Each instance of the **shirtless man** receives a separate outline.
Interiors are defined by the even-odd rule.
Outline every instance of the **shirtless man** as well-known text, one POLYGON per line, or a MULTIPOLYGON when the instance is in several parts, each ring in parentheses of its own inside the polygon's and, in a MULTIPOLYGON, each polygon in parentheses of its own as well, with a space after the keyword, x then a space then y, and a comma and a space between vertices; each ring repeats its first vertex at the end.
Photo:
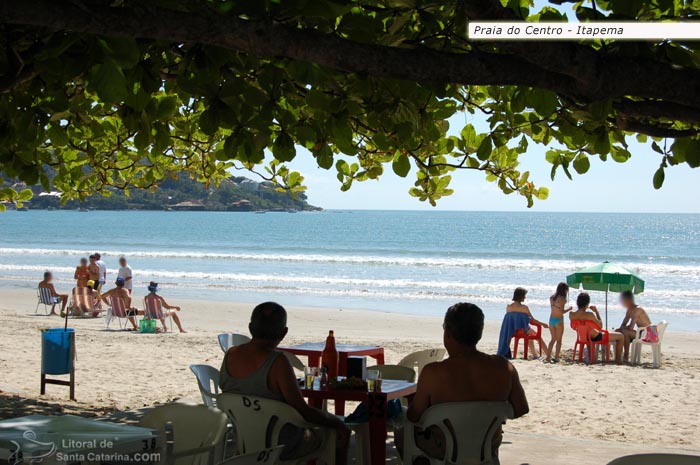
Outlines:
POLYGON ((120 277, 115 282, 116 287, 102 294, 101 295, 101 299, 105 304, 110 305, 111 303, 109 299, 111 296, 120 297, 123 299, 127 317, 133 326, 133 330, 139 330, 134 317, 139 314, 143 315, 143 312, 131 307, 132 300, 128 291, 124 288, 125 280, 120 277))
POLYGON ((65 312, 65 310, 68 300, 68 294, 58 294, 52 282, 53 278, 52 273, 48 271, 44 273, 44 279, 39 283, 38 287, 41 288, 49 289, 51 295, 55 301, 51 309, 50 315, 58 315, 55 311, 55 307, 59 302, 62 303, 61 313, 65 312))
MULTIPOLYGON (((528 403, 516 370, 510 362, 501 356, 488 355, 477 350, 476 346, 482 336, 484 324, 484 315, 480 308, 471 303, 458 303, 449 308, 444 319, 444 344, 449 356, 445 361, 428 364, 421 372, 415 396, 407 411, 407 418, 413 422, 419 421, 423 413, 432 405, 451 402, 480 401, 508 401, 512 405, 515 419, 529 413, 528 403)), ((444 446, 445 442, 439 429, 433 429, 430 435, 421 434, 416 436, 417 445, 429 455, 438 459, 445 454, 444 446)), ((495 435, 492 447, 496 457, 502 438, 502 431, 495 435)), ((401 451, 402 434, 397 431, 397 447, 401 451)))
POLYGON ((621 333, 625 336, 624 343, 624 353, 623 357, 625 363, 629 361, 629 346, 636 336, 636 332, 635 328, 640 329, 651 325, 651 321, 646 311, 635 303, 633 291, 625 291, 621 293, 620 301, 622 305, 627 311, 620 327, 616 331, 621 333))

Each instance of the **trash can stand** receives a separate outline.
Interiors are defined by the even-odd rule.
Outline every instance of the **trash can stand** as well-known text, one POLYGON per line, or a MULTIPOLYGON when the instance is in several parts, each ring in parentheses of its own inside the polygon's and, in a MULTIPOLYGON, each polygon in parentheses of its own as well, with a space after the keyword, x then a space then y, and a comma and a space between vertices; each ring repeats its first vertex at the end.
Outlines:
POLYGON ((68 347, 69 354, 68 369, 66 373, 52 373, 55 374, 69 374, 69 380, 47 378, 47 372, 52 370, 46 370, 45 359, 46 355, 44 346, 46 343, 45 339, 47 331, 53 331, 50 329, 47 330, 42 330, 42 353, 40 394, 43 395, 46 393, 46 385, 49 384, 60 385, 69 387, 69 396, 70 400, 76 400, 75 393, 75 368, 74 364, 76 352, 75 351, 75 332, 71 329, 58 329, 68 334, 69 348, 68 347))

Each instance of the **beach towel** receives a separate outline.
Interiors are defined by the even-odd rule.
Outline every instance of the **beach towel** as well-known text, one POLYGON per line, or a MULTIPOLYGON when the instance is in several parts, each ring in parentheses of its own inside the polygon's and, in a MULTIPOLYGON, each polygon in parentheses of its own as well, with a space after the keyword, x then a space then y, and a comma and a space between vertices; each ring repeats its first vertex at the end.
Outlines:
POLYGON ((510 341, 518 329, 528 330, 530 318, 527 314, 519 313, 506 313, 503 320, 501 328, 497 354, 508 359, 512 359, 512 354, 510 348, 510 341))

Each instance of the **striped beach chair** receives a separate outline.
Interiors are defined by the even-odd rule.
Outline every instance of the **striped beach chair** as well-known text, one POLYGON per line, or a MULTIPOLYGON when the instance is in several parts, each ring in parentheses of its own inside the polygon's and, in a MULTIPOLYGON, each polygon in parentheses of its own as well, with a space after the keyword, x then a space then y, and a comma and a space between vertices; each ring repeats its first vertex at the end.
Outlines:
POLYGON ((72 302, 69 308, 73 317, 90 317, 97 316, 102 310, 96 306, 95 300, 89 289, 81 287, 79 288, 74 288, 72 294, 72 302))
MULTIPOLYGON (((153 319, 161 322, 162 328, 165 331, 166 326, 165 321, 166 316, 163 311, 161 303, 159 299, 153 298, 148 296, 144 298, 144 317, 148 319, 153 319)), ((170 315, 170 328, 172 331, 173 325, 173 321, 170 315)))
POLYGON ((106 320, 107 328, 108 330, 112 319, 116 318, 119 326, 121 330, 126 330, 128 321, 127 309, 123 298, 117 296, 111 295, 110 298, 110 309, 109 307, 106 320))
POLYGON ((53 296, 51 290, 47 288, 39 287, 37 290, 37 294, 38 302, 35 311, 37 315, 39 306, 43 304, 45 309, 45 314, 48 315, 55 307, 60 301, 58 297, 53 296))

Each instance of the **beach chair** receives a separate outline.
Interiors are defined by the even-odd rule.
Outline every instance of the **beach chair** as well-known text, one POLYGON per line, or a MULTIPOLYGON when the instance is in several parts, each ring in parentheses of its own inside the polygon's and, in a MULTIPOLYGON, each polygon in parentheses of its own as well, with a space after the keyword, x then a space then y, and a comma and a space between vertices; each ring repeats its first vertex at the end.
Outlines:
POLYGON ((463 402, 438 404, 430 407, 426 410, 418 423, 405 422, 403 464, 413 464, 417 458, 424 457, 431 465, 446 464, 475 465, 496 465, 500 463, 497 457, 492 455, 492 444, 493 438, 501 425, 505 423, 506 419, 513 418, 513 408, 508 402, 498 401, 490 402, 463 402), (427 457, 424 451, 418 448, 415 442, 415 428, 419 428, 424 431, 433 426, 441 430, 445 438, 445 456, 442 460, 427 457))
POLYGON ((517 353, 519 342, 520 340, 524 340, 524 358, 526 361, 528 357, 529 343, 530 341, 534 341, 538 343, 539 347, 539 356, 542 356, 544 342, 542 338, 542 326, 531 320, 529 324, 531 328, 536 328, 536 335, 530 335, 526 330, 520 329, 516 331, 513 337, 514 342, 513 359, 517 359, 517 353))
POLYGON ((106 321, 107 328, 108 330, 112 319, 115 318, 117 319, 120 329, 126 330, 128 322, 128 318, 126 306, 123 298, 114 295, 110 295, 110 307, 108 310, 106 321), (123 325, 121 324, 123 319, 123 325))
POLYGON ((661 343, 668 323, 664 319, 661 323, 637 330, 636 338, 632 341, 631 350, 631 360, 634 365, 640 364, 641 358, 641 350, 643 345, 650 345, 652 350, 653 364, 653 368, 659 368, 661 363, 661 358, 662 354, 661 349, 661 343), (653 342, 649 341, 644 341, 652 327, 656 327, 658 338, 658 340, 653 342))
POLYGON ((418 351, 410 354, 403 358, 398 364, 398 365, 410 368, 416 370, 416 376, 419 376, 421 371, 427 364, 441 361, 444 357, 446 353, 446 350, 442 348, 438 348, 434 349, 430 349, 418 351))
POLYGON ((72 316, 77 317, 92 317, 102 311, 102 309, 97 307, 94 299, 92 295, 90 295, 90 288, 74 288, 72 294, 72 301, 69 307, 72 316))
MULTIPOLYGON (((144 318, 148 319, 152 319, 161 322, 162 328, 164 332, 166 331, 165 326, 165 319, 166 317, 163 311, 162 306, 160 300, 153 298, 149 298, 148 296, 144 298, 144 318)), ((170 331, 173 327, 172 317, 170 317, 170 331)))
POLYGON ((274 465, 278 463, 279 457, 284 446, 279 446, 273 448, 262 450, 258 452, 253 452, 229 458, 219 464, 220 465, 274 465))
POLYGON ((398 380, 410 382, 414 382, 416 378, 416 372, 411 368, 399 365, 375 365, 377 366, 367 367, 367 371, 373 370, 380 371, 382 379, 394 380, 398 380))
POLYGON ((172 403, 154 408, 141 419, 140 426, 159 430, 164 438, 160 463, 167 465, 214 465, 223 461, 225 441, 227 431, 228 417, 217 409, 200 405, 193 405, 172 403))
POLYGON ((236 428, 238 453, 244 453, 279 446, 279 438, 281 430, 285 425, 289 424, 301 429, 313 430, 321 438, 321 444, 319 448, 305 456, 294 460, 279 460, 280 464, 304 464, 311 460, 316 460, 329 465, 335 465, 335 456, 336 434, 334 430, 326 428, 320 428, 305 421, 294 408, 282 402, 251 396, 247 396, 225 392, 217 397, 217 406, 228 415, 236 428))
POLYGON ((225 353, 232 347, 243 344, 248 342, 252 339, 247 336, 242 334, 230 333, 223 333, 218 335, 218 339, 221 349, 225 353))
POLYGON ((658 454, 642 454, 626 456, 615 459, 607 464, 609 465, 700 465, 700 456, 696 456, 676 454, 666 454, 660 453, 658 454))
POLYGON ((598 349, 604 350, 605 361, 609 363, 610 357, 610 347, 609 332, 601 329, 592 321, 581 321, 573 320, 570 325, 577 335, 577 339, 574 345, 572 358, 572 362, 576 362, 576 356, 578 351, 578 361, 583 362, 584 348, 588 348, 589 360, 589 364, 595 364, 597 357, 598 349), (590 335, 592 327, 604 334, 600 341, 592 341, 590 335))
POLYGON ((219 370, 209 365, 199 364, 194 364, 189 367, 196 377, 201 396, 204 404, 210 407, 216 407, 216 396, 220 395, 219 384, 219 370))
POLYGON ((45 314, 48 315, 54 310, 56 305, 60 303, 60 298, 53 296, 51 290, 47 288, 39 287, 37 290, 37 296, 38 302, 35 310, 35 314, 38 314, 38 310, 39 306, 43 304, 45 309, 45 314))

